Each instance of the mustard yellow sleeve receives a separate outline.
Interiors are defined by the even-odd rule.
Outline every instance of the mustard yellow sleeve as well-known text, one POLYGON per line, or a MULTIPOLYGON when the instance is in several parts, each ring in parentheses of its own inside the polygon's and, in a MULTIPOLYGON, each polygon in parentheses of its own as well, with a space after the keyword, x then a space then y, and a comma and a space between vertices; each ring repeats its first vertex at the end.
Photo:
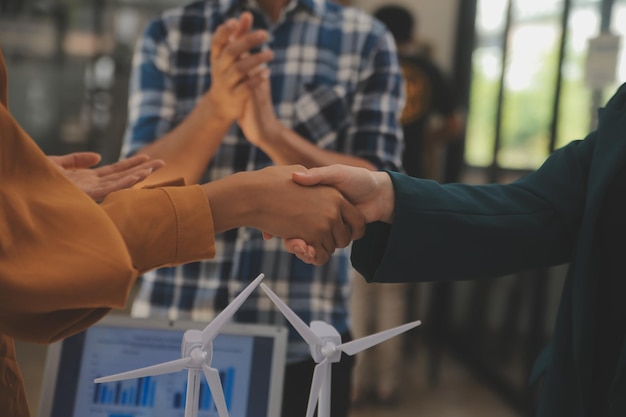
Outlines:
POLYGON ((101 205, 122 235, 135 267, 141 273, 162 266, 171 266, 215 257, 214 232, 212 215, 206 194, 199 185, 179 187, 162 187, 150 189, 130 189, 118 191, 109 195, 101 205))
POLYGON ((85 194, 67 180, 12 118, 4 106, 0 104, 0 332, 14 336, 46 340, 67 323, 50 324, 50 329, 40 334, 39 315, 60 310, 76 310, 123 306, 137 273, 120 233, 104 211, 85 194))
POLYGON ((0 333, 30 341, 49 342, 79 331, 99 320, 111 307, 123 307, 138 273, 155 267, 177 264, 214 256, 214 247, 212 217, 207 198, 200 186, 174 187, 146 190, 129 189, 113 194, 100 206, 66 179, 19 126, 0 103, 0 333))

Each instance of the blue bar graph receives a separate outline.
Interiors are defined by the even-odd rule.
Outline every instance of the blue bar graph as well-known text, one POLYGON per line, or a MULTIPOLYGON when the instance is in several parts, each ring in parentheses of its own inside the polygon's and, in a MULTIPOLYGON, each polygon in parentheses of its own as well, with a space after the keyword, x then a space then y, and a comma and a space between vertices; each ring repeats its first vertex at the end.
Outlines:
POLYGON ((121 381, 102 384, 97 384, 94 393, 92 400, 93 404, 122 405, 144 407, 153 407, 156 387, 156 384, 151 377, 144 377, 135 381, 127 382, 121 381))
MULTIPOLYGON (((220 370, 219 374, 225 398, 227 409, 230 410, 234 388, 235 374, 235 367, 230 367, 225 370, 220 370)), ((208 384, 204 378, 202 378, 199 393, 199 410, 216 410, 216 408, 208 384)), ((187 383, 185 382, 183 390, 174 394, 172 406, 176 409, 184 409, 186 402, 186 397, 187 383)))

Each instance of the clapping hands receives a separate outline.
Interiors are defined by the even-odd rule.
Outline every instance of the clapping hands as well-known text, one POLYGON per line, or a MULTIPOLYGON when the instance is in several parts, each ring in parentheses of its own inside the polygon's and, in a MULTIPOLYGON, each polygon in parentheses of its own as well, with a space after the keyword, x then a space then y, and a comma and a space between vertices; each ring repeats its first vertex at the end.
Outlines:
POLYGON ((267 80, 269 76, 269 69, 264 65, 274 57, 272 51, 266 50, 253 54, 249 51, 262 45, 268 38, 267 32, 263 30, 251 30, 253 19, 251 12, 244 12, 239 19, 230 19, 218 27, 213 35, 211 45, 211 87, 202 99, 208 102, 214 116, 218 117, 228 123, 234 122, 242 117, 243 112, 252 90, 259 84, 267 80))

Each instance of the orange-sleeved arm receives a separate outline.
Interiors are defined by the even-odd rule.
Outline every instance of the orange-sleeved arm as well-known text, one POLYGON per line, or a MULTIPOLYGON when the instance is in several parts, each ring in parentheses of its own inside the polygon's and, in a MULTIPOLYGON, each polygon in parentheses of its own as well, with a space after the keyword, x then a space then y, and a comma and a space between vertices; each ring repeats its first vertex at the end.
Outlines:
POLYGON ((131 257, 119 233, 104 211, 86 195, 64 178, 10 115, 5 107, 0 104, 0 333, 36 340, 46 341, 67 324, 38 323, 38 319, 45 319, 44 313, 65 310, 122 306, 136 274, 131 257))
POLYGON ((20 128, 4 106, 0 106, 0 333, 32 341, 47 342, 78 332, 99 319, 112 307, 122 307, 138 273, 161 266, 178 264, 214 256, 212 216, 207 198, 200 187, 170 187, 145 190, 130 189, 114 193, 100 206, 72 184, 51 164, 33 141, 20 128))
POLYGON ((8 112, 6 67, 0 51, 0 410, 13 417, 26 417, 30 415, 23 387, 23 379, 18 367, 12 337, 39 342, 50 342, 80 331, 101 318, 110 308, 123 306, 137 273, 160 266, 177 264, 214 256, 214 249, 212 216, 206 195, 199 186, 145 190, 127 190, 110 195, 102 205, 98 205, 72 184, 54 167, 8 112))
POLYGON ((212 215, 205 191, 198 185, 180 187, 162 187, 151 189, 127 189, 110 194, 101 205, 120 232, 132 257, 134 267, 141 273, 158 267, 176 265, 211 258, 215 256, 214 233, 212 215))

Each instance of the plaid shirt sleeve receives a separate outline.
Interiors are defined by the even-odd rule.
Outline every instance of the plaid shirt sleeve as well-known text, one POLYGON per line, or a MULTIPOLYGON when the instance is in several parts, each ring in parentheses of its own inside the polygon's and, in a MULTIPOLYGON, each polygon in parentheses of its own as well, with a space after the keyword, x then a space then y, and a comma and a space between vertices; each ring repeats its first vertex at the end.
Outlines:
POLYGON ((170 60, 171 52, 167 42, 168 33, 162 20, 158 19, 151 21, 137 45, 133 60, 133 65, 130 82, 129 101, 129 117, 122 150, 122 157, 129 157, 140 149, 172 129, 175 124, 175 104, 176 100, 172 81, 169 75, 170 60))
POLYGON ((390 33, 383 29, 377 31, 373 29, 368 36, 363 50, 369 55, 364 58, 354 100, 353 114, 354 120, 347 134, 353 154, 368 160, 379 169, 385 169, 395 171, 401 170, 401 156, 403 149, 403 133, 400 123, 400 117, 405 101, 405 88, 399 64, 395 43, 390 33))

